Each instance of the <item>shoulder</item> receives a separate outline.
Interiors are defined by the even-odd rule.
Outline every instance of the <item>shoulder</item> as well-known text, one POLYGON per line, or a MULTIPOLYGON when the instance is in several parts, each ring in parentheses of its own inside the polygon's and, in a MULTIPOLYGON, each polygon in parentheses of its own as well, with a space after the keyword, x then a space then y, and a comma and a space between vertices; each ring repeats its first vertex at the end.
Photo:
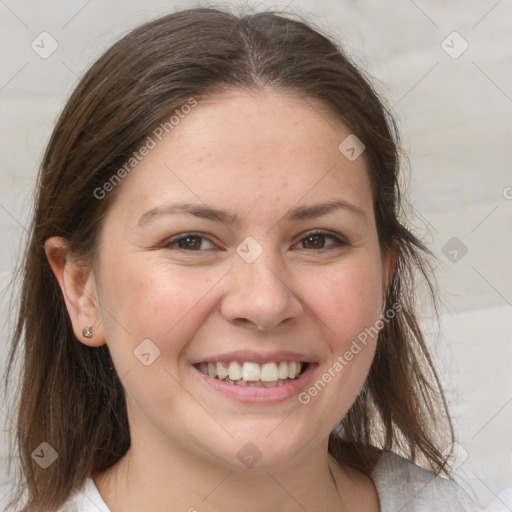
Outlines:
POLYGON ((433 474, 401 457, 391 452, 383 451, 375 467, 372 472, 371 477, 376 486, 381 504, 381 512, 388 512, 400 510, 414 512, 448 511, 453 512, 481 512, 482 510, 459 485, 452 481, 433 474))
POLYGON ((88 478, 81 489, 73 494, 70 498, 57 512, 110 512, 110 510, 102 499, 92 479, 88 478))
MULTIPOLYGON (((88 478, 80 489, 74 492, 66 502, 59 508, 57 512, 111 512, 102 499, 92 479, 88 478)), ((19 505, 12 501, 14 498, 15 487, 13 483, 11 481, 0 483, 0 511, 19 512, 19 505)))

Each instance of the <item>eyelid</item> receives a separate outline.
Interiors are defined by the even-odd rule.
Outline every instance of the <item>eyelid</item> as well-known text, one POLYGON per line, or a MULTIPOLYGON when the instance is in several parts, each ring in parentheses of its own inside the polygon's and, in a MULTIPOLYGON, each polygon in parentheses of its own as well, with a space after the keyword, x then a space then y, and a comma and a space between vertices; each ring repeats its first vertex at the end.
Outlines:
MULTIPOLYGON (((203 239, 209 242, 214 245, 219 245, 211 240, 211 236, 204 233, 198 232, 184 232, 165 239, 163 241, 159 246, 161 248, 170 248, 171 244, 175 243, 180 240, 187 237, 195 237, 203 239)), ((184 249, 177 247, 173 249, 188 252, 203 252, 205 251, 195 251, 184 249)))
MULTIPOLYGON (((322 229, 311 229, 313 230, 306 231, 300 234, 292 245, 292 247, 298 244, 310 236, 317 235, 322 235, 335 241, 334 248, 350 244, 345 237, 337 233, 322 229)), ((175 243, 180 240, 187 237, 197 237, 206 240, 214 245, 219 245, 211 240, 211 236, 201 232, 185 232, 173 236, 164 240, 159 246, 162 248, 170 248, 171 244, 175 243)), ((206 250, 190 250, 177 247, 173 249, 186 252, 203 252, 206 250)), ((330 246, 319 249, 316 249, 317 252, 329 250, 330 246)), ((308 252, 314 252, 315 249, 304 249, 308 252)), ((210 251, 213 249, 206 249, 210 251)))
MULTIPOLYGON (((337 246, 349 245, 349 243, 343 235, 323 229, 314 229, 302 233, 295 243, 292 245, 295 245, 301 242, 308 237, 314 235, 323 235, 327 237, 335 240, 337 246)), ((317 251, 323 251, 328 250, 330 246, 321 249, 317 249, 317 251)), ((309 253, 315 250, 308 250, 309 253)))

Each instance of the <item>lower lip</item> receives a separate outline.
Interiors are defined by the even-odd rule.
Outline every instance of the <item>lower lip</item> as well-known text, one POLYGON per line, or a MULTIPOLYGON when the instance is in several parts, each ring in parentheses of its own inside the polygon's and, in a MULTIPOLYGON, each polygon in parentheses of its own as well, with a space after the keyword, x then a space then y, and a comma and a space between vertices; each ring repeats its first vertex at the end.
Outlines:
POLYGON ((314 370, 317 364, 308 364, 306 370, 295 380, 286 383, 280 386, 268 387, 246 387, 227 383, 223 381, 209 376, 203 373, 197 368, 193 367, 205 383, 214 390, 228 397, 238 401, 247 403, 260 402, 270 403, 283 401, 297 394, 304 389, 314 370))

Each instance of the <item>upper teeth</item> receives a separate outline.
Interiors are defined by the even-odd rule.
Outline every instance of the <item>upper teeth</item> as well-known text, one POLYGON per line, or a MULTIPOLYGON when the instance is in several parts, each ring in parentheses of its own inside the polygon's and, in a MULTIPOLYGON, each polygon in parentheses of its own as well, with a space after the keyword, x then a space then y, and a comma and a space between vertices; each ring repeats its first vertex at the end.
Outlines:
POLYGON ((228 377, 232 381, 243 379, 245 381, 254 381, 271 382, 287 378, 294 379, 299 375, 302 368, 302 363, 293 361, 270 362, 262 364, 251 362, 244 362, 241 364, 235 360, 228 363, 219 362, 215 363, 200 363, 198 366, 201 371, 213 378, 217 377, 222 380, 228 377))

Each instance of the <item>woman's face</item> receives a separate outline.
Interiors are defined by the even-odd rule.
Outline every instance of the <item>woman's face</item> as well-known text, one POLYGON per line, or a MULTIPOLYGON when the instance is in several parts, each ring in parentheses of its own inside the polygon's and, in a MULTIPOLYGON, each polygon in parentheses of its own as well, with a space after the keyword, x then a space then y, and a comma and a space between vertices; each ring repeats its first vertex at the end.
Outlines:
POLYGON ((329 433, 346 413, 363 386, 375 351, 376 337, 357 342, 359 335, 375 325, 384 309, 384 289, 389 276, 390 258, 380 255, 371 192, 364 156, 349 159, 337 148, 351 132, 316 104, 268 90, 257 93, 239 92, 203 99, 159 140, 153 135, 156 144, 123 181, 103 226, 96 274, 99 314, 107 344, 125 388, 133 440, 137 435, 158 447, 168 446, 212 462, 235 466, 269 467, 296 462, 316 447, 325 450, 329 433), (229 375, 231 382, 219 381, 219 376, 229 375), (305 372, 294 379, 300 365, 305 372))

